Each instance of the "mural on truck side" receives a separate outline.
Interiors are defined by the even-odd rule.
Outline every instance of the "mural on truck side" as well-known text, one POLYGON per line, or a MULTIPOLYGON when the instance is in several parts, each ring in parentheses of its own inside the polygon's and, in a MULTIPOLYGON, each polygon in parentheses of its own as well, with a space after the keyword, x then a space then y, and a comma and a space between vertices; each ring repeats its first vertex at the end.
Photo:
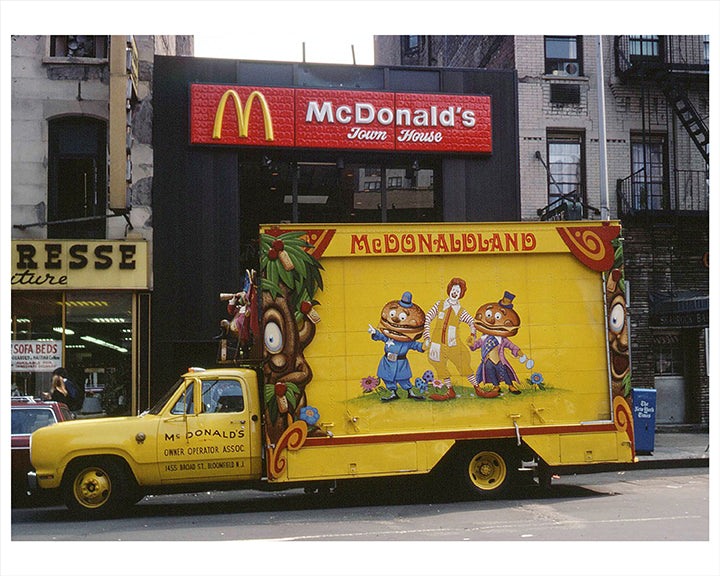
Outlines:
POLYGON ((418 341, 421 337, 426 318, 424 311, 412 301, 412 296, 411 292, 405 292, 400 300, 394 300, 387 303, 382 310, 380 321, 377 329, 369 324, 368 332, 373 340, 384 342, 384 354, 380 361, 377 371, 378 380, 381 378, 390 394, 381 398, 386 402, 400 399, 397 393, 398 385, 407 393, 407 397, 414 400, 425 400, 424 396, 413 391, 411 381, 412 374, 407 355, 410 350, 424 352, 425 346, 418 341))
POLYGON ((417 400, 447 401, 458 397, 451 380, 454 375, 466 378, 473 387, 475 397, 493 398, 503 395, 506 391, 514 395, 521 395, 521 388, 545 389, 543 375, 536 372, 531 374, 523 384, 507 358, 506 352, 517 358, 529 371, 535 364, 510 338, 518 333, 521 321, 513 303, 515 295, 507 291, 499 301, 486 303, 478 309, 474 318, 458 303, 468 289, 463 278, 452 278, 445 289, 448 297, 435 303, 426 316, 418 305, 412 302, 412 293, 405 292, 401 300, 390 301, 383 309, 378 327, 368 326, 372 339, 385 341, 385 353, 380 362, 377 375, 364 378, 359 382, 364 393, 376 393, 383 402, 398 400, 398 384, 407 394, 407 398, 417 400), (410 350, 428 354, 428 361, 435 370, 426 370, 412 382, 412 370, 407 355, 410 350), (460 323, 468 324, 470 331, 466 346, 459 338, 460 323), (471 352, 481 350, 480 364, 475 371, 471 366, 471 352), (423 342, 417 342, 422 331, 423 342), (429 395, 430 387, 436 390, 429 395))
POLYGON ((631 395, 631 380, 629 350, 629 341, 625 292, 624 261, 622 244, 614 240, 615 254, 615 259, 612 270, 606 273, 606 292, 608 315, 608 332, 610 348, 610 361, 613 396, 621 396, 629 399, 631 395))
POLYGON ((300 448, 308 436, 322 436, 326 434, 316 426, 319 420, 318 410, 307 403, 306 387, 312 379, 312 370, 305 358, 304 351, 314 338, 320 317, 314 307, 320 304, 315 298, 317 291, 323 288, 322 267, 310 251, 315 247, 303 239, 307 232, 293 231, 274 235, 270 233, 260 236, 260 255, 262 302, 262 315, 265 431, 268 456, 268 471, 272 478, 279 476, 287 464, 283 452, 285 448, 293 450, 300 448))
MULTIPOLYGON (((423 279, 414 285, 411 278, 375 310, 380 319, 364 318, 363 306, 344 307, 351 312, 340 322, 349 322, 342 332, 345 346, 353 346, 357 352, 354 379, 365 364, 368 375, 360 379, 356 397, 351 394, 344 404, 366 396, 403 413, 414 403, 420 411, 442 402, 453 412, 468 414, 460 407, 489 406, 497 402, 530 402, 534 422, 543 423, 542 409, 532 404, 534 393, 549 398, 569 392, 552 386, 535 366, 530 335, 522 333, 522 316, 531 313, 528 304, 533 294, 517 289, 511 280, 481 295, 476 286, 468 299, 468 283, 459 276, 437 286, 445 294, 439 299, 423 303, 434 283, 423 279), (468 301, 486 302, 475 309, 474 317, 464 307, 468 301), (370 353, 372 341, 384 344, 379 358, 370 353), (357 339, 359 331, 364 333, 367 346, 357 339), (522 345, 516 344, 520 333, 522 345)), ((321 326, 316 295, 323 290, 324 267, 319 262, 336 233, 336 229, 300 230, 269 228, 260 237, 261 332, 263 336, 264 422, 269 477, 278 478, 286 472, 288 450, 299 450, 310 437, 332 439, 333 419, 321 425, 319 408, 335 410, 329 389, 315 390, 308 398, 307 388, 314 376, 305 354, 321 326)), ((613 395, 612 407, 614 426, 632 438, 632 413, 629 407, 629 361, 621 245, 616 240, 620 227, 572 227, 557 227, 556 231, 575 257, 586 266, 602 273, 606 289, 607 341, 613 395)), ((327 363, 336 341, 323 339, 310 356, 327 363)), ((324 295, 336 305, 334 290, 343 286, 330 286, 324 295)), ((333 247, 331 257, 354 255, 351 244, 349 255, 333 247)), ((385 300, 379 292, 368 295, 374 302, 385 300)), ((538 345, 547 352, 552 343, 543 339, 538 345)), ((355 430, 359 430, 356 417, 346 412, 355 430)), ((353 302, 359 303, 365 296, 357 293, 353 302)), ((235 306, 243 300, 235 294, 235 306)), ((334 275, 344 268, 332 268, 334 275)))
POLYGON ((614 420, 619 428, 625 430, 630 437, 634 437, 632 414, 632 392, 629 347, 628 316, 627 317, 623 248, 622 243, 617 239, 613 239, 614 255, 612 269, 604 273, 606 288, 606 302, 608 317, 608 333, 610 372, 613 400, 614 420))
MULTIPOLYGON (((520 394, 519 384, 520 380, 505 354, 507 350, 530 370, 535 364, 509 339, 517 334, 521 323, 519 315, 514 309, 513 301, 516 295, 506 291, 502 299, 497 302, 490 302, 477 309, 474 320, 475 326, 482 336, 471 343, 471 350, 481 349, 481 363, 477 370, 475 390, 478 396, 492 398, 500 395, 500 385, 503 381, 511 394, 520 394), (480 388, 481 383, 485 388, 480 388)), ((535 384, 543 390, 541 374, 535 373, 531 378, 531 384, 535 384)))

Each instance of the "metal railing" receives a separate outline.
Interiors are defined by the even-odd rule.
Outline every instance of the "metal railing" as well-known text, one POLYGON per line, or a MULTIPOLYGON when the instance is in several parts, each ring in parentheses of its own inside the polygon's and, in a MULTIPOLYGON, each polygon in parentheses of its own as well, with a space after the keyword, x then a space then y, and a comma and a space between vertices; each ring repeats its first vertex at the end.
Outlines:
POLYGON ((705 212, 709 210, 709 183, 708 172, 693 170, 673 170, 670 182, 660 182, 648 180, 645 175, 645 169, 641 168, 629 176, 617 180, 616 187, 618 217, 631 216, 651 211, 668 212, 705 212))
POLYGON ((661 68, 673 72, 680 72, 709 73, 709 45, 705 36, 697 35, 671 35, 667 36, 615 36, 614 43, 615 60, 617 74, 621 76, 625 74, 643 71, 654 68, 661 68))

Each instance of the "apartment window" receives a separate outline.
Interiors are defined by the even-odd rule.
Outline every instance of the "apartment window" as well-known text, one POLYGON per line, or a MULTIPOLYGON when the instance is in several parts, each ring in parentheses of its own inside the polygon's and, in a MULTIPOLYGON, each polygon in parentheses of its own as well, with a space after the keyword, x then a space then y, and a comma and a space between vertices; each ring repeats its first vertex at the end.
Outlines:
POLYGON ((401 36, 402 49, 403 55, 410 55, 417 54, 421 50, 422 46, 422 36, 416 35, 409 36, 401 36))
POLYGON ((106 59, 108 56, 108 36, 75 35, 69 36, 50 36, 50 56, 64 58, 89 58, 106 59))
POLYGON ((580 36, 545 36, 545 73, 550 74, 568 76, 578 76, 582 75, 582 42, 580 36))
POLYGON ((65 117, 49 120, 48 190, 48 238, 104 238, 107 190, 106 157, 106 123, 101 120, 83 117, 65 117))
POLYGON ((579 199, 584 200, 584 143, 582 134, 564 133, 550 133, 548 137, 548 196, 549 204, 563 196, 571 194, 576 195, 579 199))
POLYGON ((629 46, 631 59, 656 60, 660 58, 661 54, 661 47, 660 36, 652 35, 637 35, 635 36, 629 36, 630 45, 629 46))
POLYGON ((662 210, 668 208, 669 201, 666 153, 667 155, 666 140, 663 135, 633 135, 631 139, 632 187, 632 204, 634 209, 641 210, 662 210))

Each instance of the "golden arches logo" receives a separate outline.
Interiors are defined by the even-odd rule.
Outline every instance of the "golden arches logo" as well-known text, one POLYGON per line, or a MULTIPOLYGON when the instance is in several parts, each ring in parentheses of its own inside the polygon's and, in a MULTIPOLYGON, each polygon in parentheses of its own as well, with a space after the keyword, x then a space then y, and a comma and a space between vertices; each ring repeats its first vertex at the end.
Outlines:
POLYGON ((244 107, 239 95, 235 90, 230 89, 225 92, 219 102, 214 121, 212 139, 219 140, 222 136, 222 126, 225 109, 228 98, 231 97, 234 101, 238 126, 238 136, 241 138, 248 138, 248 133, 250 115, 255 98, 259 101, 263 116, 266 141, 274 141, 272 119, 269 107, 263 94, 257 91, 253 91, 249 96, 244 107))

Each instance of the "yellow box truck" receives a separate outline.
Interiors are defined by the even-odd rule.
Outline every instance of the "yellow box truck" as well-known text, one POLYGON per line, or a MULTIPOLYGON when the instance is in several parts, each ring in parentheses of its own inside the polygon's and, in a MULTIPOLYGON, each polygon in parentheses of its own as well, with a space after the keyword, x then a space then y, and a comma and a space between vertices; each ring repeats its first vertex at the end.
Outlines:
POLYGON ((69 508, 90 515, 115 511, 149 493, 172 489, 194 490, 208 483, 225 486, 309 486, 351 479, 437 473, 477 496, 498 496, 517 480, 519 470, 534 461, 543 483, 554 466, 632 462, 634 457, 624 282, 619 222, 572 222, 345 225, 271 225, 260 229, 260 259, 257 278, 245 291, 229 296, 232 319, 223 325, 241 353, 255 339, 255 350, 262 347, 262 362, 241 364, 223 348, 221 368, 187 372, 153 409, 137 417, 68 422, 42 429, 33 434, 31 485, 41 489, 60 489, 69 508))

